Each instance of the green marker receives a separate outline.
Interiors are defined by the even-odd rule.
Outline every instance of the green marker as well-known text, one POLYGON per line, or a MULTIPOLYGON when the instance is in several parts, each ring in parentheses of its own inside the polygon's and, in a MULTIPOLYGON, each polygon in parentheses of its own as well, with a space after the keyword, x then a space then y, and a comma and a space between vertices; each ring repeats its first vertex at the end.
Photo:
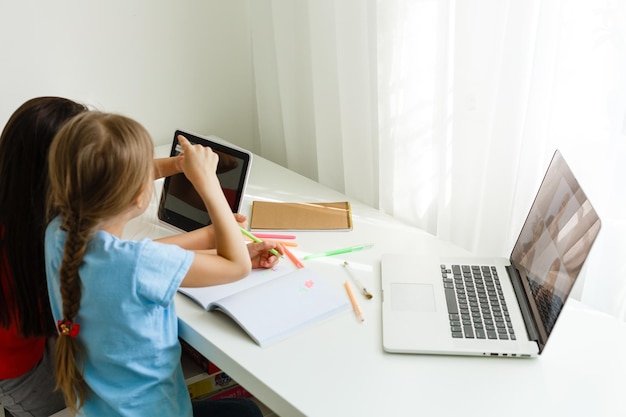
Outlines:
MULTIPOLYGON (((241 227, 240 228, 240 229, 242 233, 253 241, 257 243, 261 243, 263 241, 254 235, 245 229, 241 227)), ((279 252, 274 249, 270 249, 269 252, 278 257, 281 258, 282 256, 279 252)))
POLYGON ((349 247, 345 248, 332 250, 324 252, 313 254, 308 255, 303 258, 305 260, 313 259, 314 258, 330 256, 347 253, 371 248, 375 245, 372 242, 367 244, 363 244, 349 247))

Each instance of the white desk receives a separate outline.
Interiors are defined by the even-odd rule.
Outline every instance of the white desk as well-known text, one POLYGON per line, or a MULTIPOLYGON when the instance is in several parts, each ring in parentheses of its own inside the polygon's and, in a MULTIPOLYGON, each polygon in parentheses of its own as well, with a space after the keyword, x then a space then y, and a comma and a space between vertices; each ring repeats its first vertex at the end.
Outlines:
MULTIPOLYGON (((180 335, 281 416, 462 416, 603 416, 626 415, 626 406, 621 398, 626 394, 626 326, 609 316, 590 310, 574 300, 569 301, 541 357, 536 359, 475 358, 389 354, 382 351, 379 256, 384 252, 416 250, 426 245, 448 245, 415 228, 408 227, 373 209, 352 201, 354 225, 353 232, 296 232, 299 247, 292 250, 299 258, 308 253, 368 242, 376 243, 373 249, 340 256, 306 261, 306 266, 317 270, 341 287, 347 276, 340 263, 348 259, 374 297, 371 301, 359 299, 366 321, 362 324, 357 321, 353 312, 348 311, 267 348, 260 348, 232 321, 218 312, 208 313, 180 294, 176 298, 180 335), (495 394, 494 400, 488 402, 488 394, 495 394)), ((272 199, 287 201, 338 201, 348 199, 340 194, 259 157, 255 157, 243 213, 249 214, 251 200, 272 199)), ((154 224, 155 215, 152 211, 130 225, 127 235, 136 237, 146 233, 156 236, 169 233, 154 224)))

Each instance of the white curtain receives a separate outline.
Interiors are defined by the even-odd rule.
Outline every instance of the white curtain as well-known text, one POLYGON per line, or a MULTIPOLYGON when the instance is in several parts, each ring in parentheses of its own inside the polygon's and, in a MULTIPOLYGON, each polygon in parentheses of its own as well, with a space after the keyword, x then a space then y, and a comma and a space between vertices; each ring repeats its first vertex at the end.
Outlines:
POLYGON ((592 305, 626 320, 626 267, 618 262, 626 250, 626 167, 626 1, 611 0, 249 0, 258 125, 255 152, 476 253, 508 256, 554 150, 560 148, 602 219, 604 225, 584 271, 583 285, 577 288, 575 296, 592 305))

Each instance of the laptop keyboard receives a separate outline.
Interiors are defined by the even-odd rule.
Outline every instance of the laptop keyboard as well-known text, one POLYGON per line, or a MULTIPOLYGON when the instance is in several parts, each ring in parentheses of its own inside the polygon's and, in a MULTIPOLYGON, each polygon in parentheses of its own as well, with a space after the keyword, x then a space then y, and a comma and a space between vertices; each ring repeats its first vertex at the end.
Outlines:
POLYGON ((453 338, 516 340, 508 310, 502 292, 495 266, 459 265, 441 265, 441 270, 450 322, 450 329, 453 338))

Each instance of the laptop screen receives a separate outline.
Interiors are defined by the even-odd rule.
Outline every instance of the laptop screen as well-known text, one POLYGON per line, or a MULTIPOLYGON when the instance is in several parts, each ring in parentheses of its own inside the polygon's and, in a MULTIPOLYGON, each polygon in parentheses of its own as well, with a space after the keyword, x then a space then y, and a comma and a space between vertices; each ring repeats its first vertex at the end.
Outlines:
POLYGON ((511 263, 518 270, 527 293, 542 341, 545 342, 550 334, 567 298, 570 293, 600 228, 601 221, 558 150, 554 155, 534 202, 511 254, 511 263))

